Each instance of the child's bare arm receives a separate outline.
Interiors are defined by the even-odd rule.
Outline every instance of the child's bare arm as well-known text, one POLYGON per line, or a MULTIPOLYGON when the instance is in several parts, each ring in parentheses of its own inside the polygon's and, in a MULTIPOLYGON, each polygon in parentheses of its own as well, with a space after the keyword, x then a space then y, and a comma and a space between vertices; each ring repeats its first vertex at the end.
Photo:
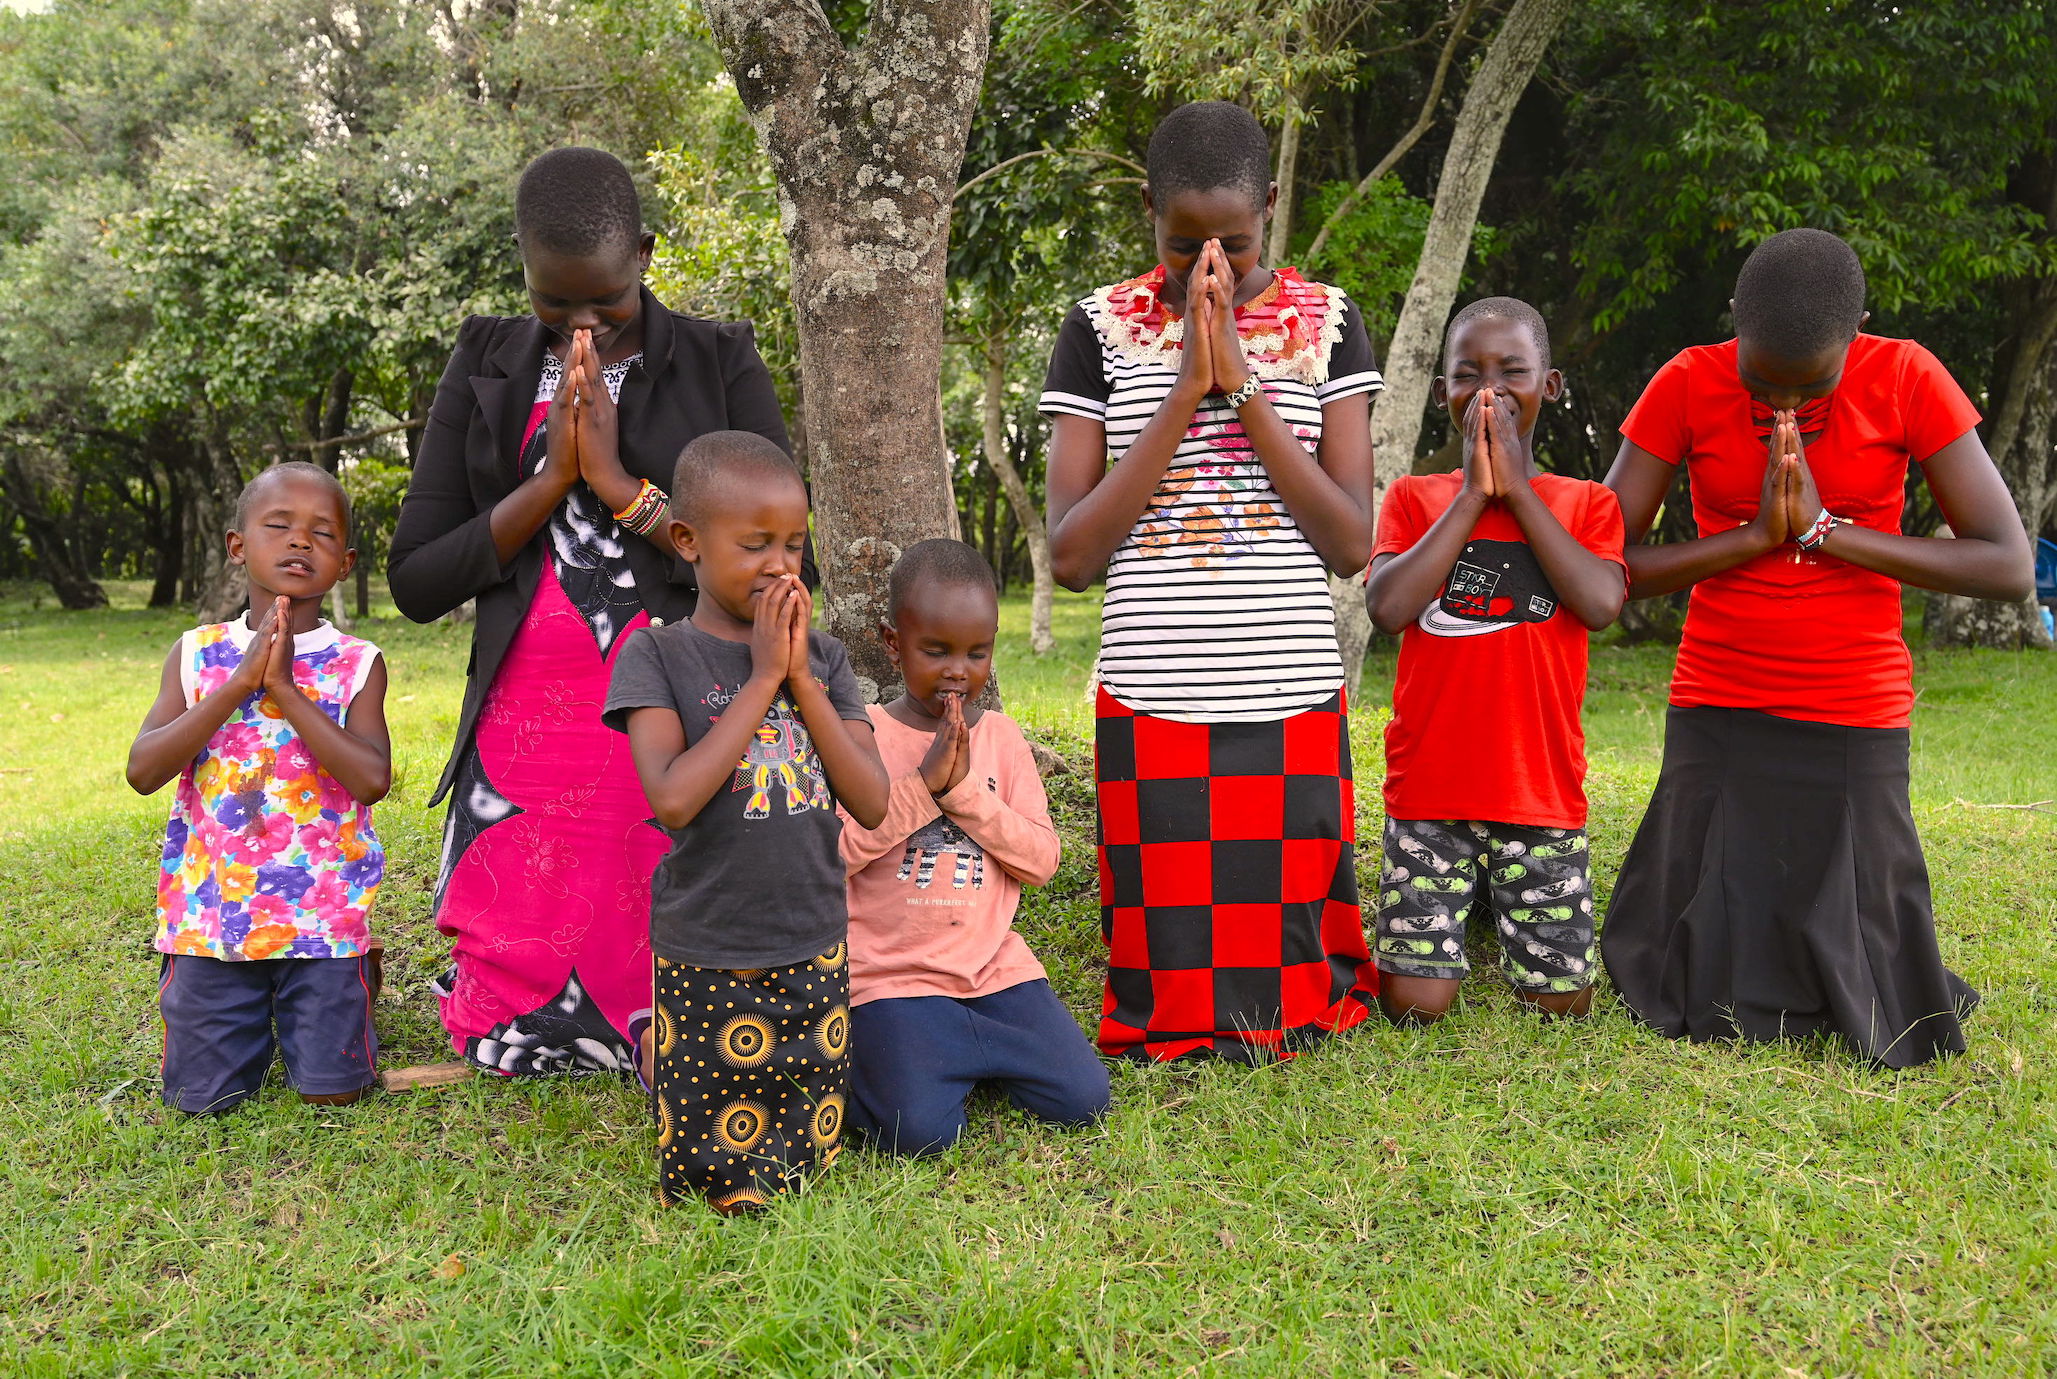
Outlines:
MULTIPOLYGON (((375 804, 389 793, 391 785, 391 757, 389 733, 383 709, 388 677, 383 657, 376 658, 363 685, 350 701, 346 727, 335 722, 291 681, 290 653, 284 654, 283 667, 267 675, 267 691, 322 768, 362 805, 375 804), (274 676, 283 676, 282 682, 273 684, 274 676)), ((281 652, 274 650, 272 664, 279 667, 281 652)), ((281 638, 278 647, 290 646, 290 638, 281 638)))
POLYGON ((842 719, 824 689, 805 673, 794 677, 792 691, 795 703, 810 735, 833 792, 849 816, 870 829, 880 826, 887 815, 891 786, 877 748, 871 723, 842 719))
MULTIPOLYGON (((812 672, 808 636, 811 619, 811 595, 796 578, 790 582, 787 604, 778 611, 789 639, 787 687, 809 733, 831 787, 847 814, 868 828, 879 827, 886 815, 891 787, 869 721, 845 720, 812 672)), ((762 608, 757 616, 761 621, 767 614, 762 608)))
MULTIPOLYGON (((180 645, 175 645, 164 662, 158 694, 141 725, 130 752, 125 773, 128 784, 139 794, 150 795, 178 776, 249 695, 261 688, 261 679, 244 686, 241 674, 189 707, 185 704, 180 661, 180 645)), ((257 660, 258 644, 254 644, 246 662, 257 660)))
POLYGON ((263 689, 269 660, 281 626, 275 608, 264 615, 240 663, 227 682, 191 706, 186 705, 180 657, 184 642, 174 644, 163 667, 158 693, 132 745, 125 774, 129 784, 140 794, 149 795, 179 775, 247 698, 263 689))
MULTIPOLYGON (((1519 526, 1560 603, 1592 631, 1603 629, 1615 621, 1625 600, 1627 587, 1624 566, 1594 554, 1567 530, 1516 467, 1504 462, 1496 472, 1495 485, 1519 526)), ((1520 454, 1517 413, 1512 396, 1503 394, 1496 397, 1485 418, 1495 459, 1505 460, 1520 454)))
POLYGON ((674 709, 656 706, 631 709, 626 723, 635 765, 646 796, 659 823, 670 829, 685 829, 732 776, 776 697, 778 684, 753 676, 726 708, 705 737, 688 748, 682 722, 674 709))
POLYGON ((1464 484, 1452 502, 1414 545, 1404 551, 1379 555, 1373 559, 1365 591, 1366 606, 1375 626, 1384 633, 1397 634, 1418 617, 1441 592, 1478 521, 1493 498, 1493 476, 1479 410, 1475 405, 1465 417, 1464 484))

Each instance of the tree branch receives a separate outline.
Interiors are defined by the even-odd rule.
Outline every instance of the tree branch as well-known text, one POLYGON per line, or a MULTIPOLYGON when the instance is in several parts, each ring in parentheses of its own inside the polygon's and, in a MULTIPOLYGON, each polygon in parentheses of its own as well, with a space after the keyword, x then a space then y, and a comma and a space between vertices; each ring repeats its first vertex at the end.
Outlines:
POLYGON ((1310 263, 1315 261, 1335 228, 1369 191, 1433 126, 1435 109, 1440 99, 1455 52, 1466 33, 1481 0, 1463 0, 1439 56, 1432 83, 1414 123, 1356 186, 1330 213, 1303 258, 1310 263))
POLYGON ((980 172, 959 185, 953 196, 953 202, 978 184, 1010 167, 1025 161, 1043 156, 1058 155, 1103 159, 1120 163, 1140 175, 1146 175, 1146 168, 1126 156, 1100 150, 1072 148, 1040 148, 1013 156, 980 172))
POLYGON ((361 432, 319 440, 275 443, 261 448, 270 453, 301 452, 318 453, 370 440, 398 432, 414 429, 424 425, 427 419, 424 415, 361 432))

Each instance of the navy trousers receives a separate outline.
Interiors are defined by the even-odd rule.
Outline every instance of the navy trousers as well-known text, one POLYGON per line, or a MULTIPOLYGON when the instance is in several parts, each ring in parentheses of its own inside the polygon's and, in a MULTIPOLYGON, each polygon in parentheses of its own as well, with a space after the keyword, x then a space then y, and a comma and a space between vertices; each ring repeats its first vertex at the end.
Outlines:
POLYGON ((917 1157, 949 1149, 967 1127, 966 1099, 979 1082, 1002 1086, 1014 1105, 1048 1122, 1080 1126, 1102 1118, 1110 1104, 1109 1074, 1072 1016, 1042 978, 979 998, 931 996, 880 999, 855 1006, 851 1012, 850 1119, 878 1149, 917 1157))
POLYGON ((374 1081, 377 1050, 369 958, 283 958, 229 962, 199 955, 161 955, 159 1003, 165 1029, 161 1092, 165 1104, 189 1113, 222 1112, 256 1095, 275 1056, 283 1056, 288 1082, 300 1093, 332 1096, 362 1090, 374 1081))

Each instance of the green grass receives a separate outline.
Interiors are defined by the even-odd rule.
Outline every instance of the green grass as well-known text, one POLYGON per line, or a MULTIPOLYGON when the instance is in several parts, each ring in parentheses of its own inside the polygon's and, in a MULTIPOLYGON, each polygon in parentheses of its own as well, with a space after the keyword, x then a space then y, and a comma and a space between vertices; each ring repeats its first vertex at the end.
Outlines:
MULTIPOLYGON (((961 1149, 920 1165, 849 1155, 812 1191, 754 1222, 654 1206, 652 1137, 640 1098, 614 1081, 462 1085, 323 1112, 276 1088, 230 1118, 189 1121, 158 1106, 150 904, 164 800, 130 795, 120 765, 181 616, 140 611, 129 588, 111 612, 75 616, 0 596, 0 1023, 0 1371, 19 1374, 852 1375, 1874 1374, 2050 1372, 2057 1364, 2057 818, 1975 806, 2057 797, 2057 657, 1919 653, 1914 809, 1928 842, 1945 957, 1986 993, 1966 1057, 1908 1076, 1875 1075, 1819 1044, 1750 1049, 1666 1043, 1635 1028, 1609 997, 1586 1026, 1545 1026, 1520 1016, 1486 964, 1451 1022, 1422 1036, 1371 1027, 1277 1069, 1117 1068, 1115 1115, 1096 1133, 1052 1133, 984 1100, 961 1149)), ((453 726, 469 629, 381 620, 363 630, 389 650, 399 786, 377 815, 394 863, 375 918, 393 954, 380 1019, 392 1063, 444 1057, 426 980, 444 955, 427 917, 439 818, 423 807, 453 726)), ((1589 712, 1596 865, 1607 886, 1655 777, 1668 654, 1660 647, 1596 650, 1589 712)), ((1089 782, 1056 783, 1068 861, 1021 920, 1075 1011, 1098 1009, 1089 782)), ((1002 667, 1013 713, 1076 760, 1086 760, 1092 601, 1061 599, 1058 653, 1039 664, 1025 653, 1025 606, 1010 598, 1002 667)), ((1377 825, 1378 736, 1393 665, 1391 648, 1374 651, 1355 728, 1364 837, 1377 825)))

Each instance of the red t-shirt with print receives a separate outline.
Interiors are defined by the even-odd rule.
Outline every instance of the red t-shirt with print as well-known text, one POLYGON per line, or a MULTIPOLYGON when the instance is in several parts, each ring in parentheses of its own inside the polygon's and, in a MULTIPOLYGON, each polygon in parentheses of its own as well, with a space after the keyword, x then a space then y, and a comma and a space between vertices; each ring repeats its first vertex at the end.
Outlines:
MULTIPOLYGON (((1670 694, 1675 705, 1744 708, 1786 718, 1861 727, 1907 727, 1912 706, 1911 657, 1902 635, 1901 585, 1886 576, 1789 544, 1694 585, 1670 694)), ((1981 416, 1938 359, 1916 342, 1858 334, 1818 434, 1802 438, 1805 455, 1824 508, 1847 521, 1882 531, 1899 533, 1908 461, 1924 461, 1976 426, 1981 416)), ((1686 463, 1698 530, 1702 537, 1744 525, 1757 513, 1769 445, 1752 423, 1751 399, 1737 378, 1736 341, 1686 349, 1659 370, 1620 428, 1629 441, 1668 464, 1686 463)))
MULTIPOLYGON (((1392 818, 1473 820, 1582 829, 1588 816, 1581 717, 1588 658, 1588 629, 1564 609, 1507 506, 1494 502, 1484 510, 1440 594, 1403 634, 1393 697, 1393 716, 1386 730, 1385 810, 1392 818)), ((1596 483, 1543 473, 1533 483, 1556 520, 1591 553, 1622 566, 1624 535, 1619 503, 1611 491, 1596 483)), ((1416 544, 1456 498, 1463 485, 1462 471, 1396 480, 1383 499, 1374 556, 1402 553, 1416 544)))

